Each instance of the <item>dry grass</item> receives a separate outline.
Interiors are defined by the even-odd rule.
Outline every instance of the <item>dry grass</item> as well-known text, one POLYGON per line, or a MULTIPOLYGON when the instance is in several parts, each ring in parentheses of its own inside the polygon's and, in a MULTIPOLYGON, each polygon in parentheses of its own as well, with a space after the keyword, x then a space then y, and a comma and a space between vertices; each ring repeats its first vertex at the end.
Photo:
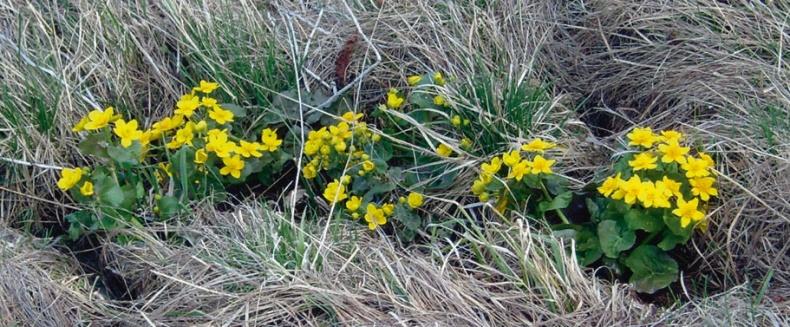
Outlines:
MULTIPOLYGON (((539 226, 506 225, 493 218, 452 238, 404 249, 385 238, 337 221, 330 224, 328 238, 322 237, 326 220, 292 218, 290 207, 267 209, 253 203, 223 214, 201 205, 190 223, 133 232, 146 242, 125 246, 103 242, 110 269, 124 276, 137 297, 127 302, 99 296, 72 258, 33 243, 4 227, 0 242, 0 302, 14 304, 0 309, 0 323, 30 325, 128 324, 133 325, 271 325, 521 325, 527 322, 544 325, 788 325, 790 210, 788 168, 790 153, 790 65, 787 3, 780 1, 726 3, 710 0, 656 1, 501 1, 482 7, 473 2, 389 1, 312 4, 282 0, 263 5, 244 1, 194 3, 166 1, 148 3, 75 1, 67 2, 0 0, 0 93, 0 224, 39 230, 64 216, 70 203, 53 186, 57 167, 82 163, 70 126, 96 104, 112 104, 130 114, 155 120, 168 110, 185 83, 208 76, 218 78, 230 95, 245 99, 268 94, 295 82, 282 82, 295 76, 309 89, 333 86, 336 54, 350 37, 362 31, 349 71, 350 80, 369 69, 362 82, 348 89, 359 109, 377 101, 385 87, 403 85, 406 74, 440 69, 456 79, 444 90, 454 104, 490 121, 502 121, 507 107, 484 111, 476 97, 463 92, 486 76, 495 95, 502 96, 510 85, 552 84, 549 100, 534 113, 533 125, 502 129, 500 137, 514 142, 527 133, 548 136, 567 144, 562 170, 578 189, 590 181, 622 138, 622 131, 636 123, 660 127, 678 127, 701 140, 717 156, 722 183, 720 206, 713 212, 709 232, 694 239, 681 294, 686 304, 660 308, 643 303, 624 285, 595 279, 561 251, 557 239, 538 233, 539 226), (188 241, 188 245, 162 242, 151 235, 166 228, 188 241), (285 67, 265 68, 273 52, 284 59, 285 67), (291 71, 290 62, 303 62, 302 70, 291 71), (483 258, 471 255, 476 246, 483 250, 483 258)), ((445 216, 456 212, 463 184, 432 208, 445 216)), ((455 162, 466 171, 480 159, 469 156, 455 162)))

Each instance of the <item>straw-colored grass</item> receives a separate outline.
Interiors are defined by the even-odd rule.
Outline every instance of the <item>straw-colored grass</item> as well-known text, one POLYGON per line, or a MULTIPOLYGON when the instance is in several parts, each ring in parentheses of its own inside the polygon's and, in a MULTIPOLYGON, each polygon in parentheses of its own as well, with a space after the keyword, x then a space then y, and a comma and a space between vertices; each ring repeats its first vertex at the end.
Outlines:
MULTIPOLYGON (((725 3, 711 0, 653 1, 408 1, 199 1, 52 1, 0 0, 0 241, 0 324, 7 325, 359 325, 745 325, 788 325, 790 206, 790 83, 790 7, 783 1, 725 3), (626 130, 635 124, 679 128, 701 142, 718 159, 722 195, 711 215, 709 229, 688 245, 681 286, 658 306, 642 300, 625 284, 596 278, 593 271, 579 267, 557 238, 517 217, 504 220, 482 207, 479 220, 449 237, 405 248, 390 238, 343 221, 327 221, 321 208, 297 213, 289 200, 280 205, 250 198, 229 212, 218 212, 204 202, 178 223, 131 231, 142 241, 122 246, 100 237, 99 246, 108 270, 123 277, 134 299, 113 300, 67 251, 53 250, 61 237, 50 238, 47 231, 75 206, 54 184, 58 168, 87 163, 78 153, 71 126, 92 107, 110 105, 147 122, 165 116, 184 87, 201 79, 217 79, 229 95, 257 111, 273 110, 265 98, 298 84, 309 90, 341 91, 335 77, 337 52, 356 34, 357 40, 345 90, 360 110, 371 108, 389 86, 404 86, 406 75, 440 69, 453 79, 443 90, 452 103, 499 128, 480 134, 500 150, 531 134, 549 137, 563 144, 560 173, 570 178, 575 189, 583 188, 609 160, 626 130), (511 106, 484 106, 483 95, 467 92, 482 83, 499 99, 519 86, 546 86, 547 100, 515 115, 511 106), (160 240, 155 232, 167 231, 183 242, 160 240), (529 125, 511 118, 529 116, 529 125)), ((468 185, 459 182, 452 190, 431 200, 429 209, 448 220, 466 220, 460 207, 468 185)), ((471 176, 480 157, 464 156, 452 160, 462 176, 471 176)), ((290 183, 281 198, 301 193, 302 185, 290 183)), ((299 121, 292 121, 291 133, 301 134, 299 121)))

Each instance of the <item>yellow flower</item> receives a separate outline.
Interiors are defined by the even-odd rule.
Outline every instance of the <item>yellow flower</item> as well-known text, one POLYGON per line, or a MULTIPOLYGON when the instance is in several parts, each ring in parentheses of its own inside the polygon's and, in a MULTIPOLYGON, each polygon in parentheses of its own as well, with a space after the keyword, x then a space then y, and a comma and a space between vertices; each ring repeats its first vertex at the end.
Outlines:
POLYGON ((369 203, 366 208, 366 213, 364 217, 366 221, 370 230, 373 230, 379 226, 386 224, 387 220, 383 209, 377 208, 375 204, 369 203))
POLYGON ((486 187, 487 187, 490 180, 491 179, 486 179, 482 178, 474 181, 471 187, 471 190, 474 195, 479 195, 483 193, 485 193, 486 187))
POLYGON ((534 174, 541 174, 539 173, 551 174, 553 173, 551 167, 555 162, 555 160, 548 160, 541 156, 542 155, 537 155, 532 162, 532 169, 531 173, 534 174))
POLYGON ((519 150, 513 150, 509 152, 503 153, 502 157, 503 163, 507 166, 511 167, 517 164, 521 161, 521 154, 519 150))
POLYGON ((216 122, 221 125, 234 121, 234 113, 229 110, 222 109, 222 108, 217 106, 211 109, 208 113, 209 117, 216 122))
POLYGON ((356 196, 352 196, 351 198, 346 201, 345 205, 349 212, 356 212, 360 207, 362 203, 362 199, 360 197, 356 196))
POLYGON ((61 171, 61 178, 58 180, 57 185, 62 191, 66 191, 70 189, 76 185, 81 179, 84 172, 82 168, 76 167, 78 168, 63 168, 61 171))
POLYGON ((438 95, 434 97, 433 100, 434 105, 440 106, 444 106, 446 103, 446 102, 445 98, 440 95, 438 95))
POLYGON ((668 176, 664 176, 661 182, 671 194, 677 197, 682 197, 682 194, 680 190, 681 186, 681 183, 669 178, 668 176))
POLYGON ((414 209, 418 208, 422 206, 424 201, 423 196, 422 194, 415 192, 411 192, 408 196, 407 201, 408 205, 412 208, 414 209))
POLYGON ((394 204, 390 203, 384 203, 381 207, 382 210, 385 216, 386 217, 387 217, 391 216, 394 212, 395 207, 394 204))
POLYGON ((670 143, 674 142, 679 143, 681 140, 683 136, 680 132, 672 130, 664 130, 666 131, 661 131, 661 138, 660 136, 661 141, 665 142, 666 143, 670 143))
POLYGON ((673 214, 681 218, 681 227, 685 227, 689 225, 692 221, 696 222, 702 220, 705 216, 703 212, 702 212, 697 209, 699 199, 695 198, 687 202, 681 197, 677 199, 677 208, 672 211, 673 214))
POLYGON ((647 148, 651 148, 658 138, 653 132, 651 128, 646 127, 644 128, 635 128, 634 130, 627 134, 627 136, 630 141, 628 144, 630 146, 641 146, 647 148))
POLYGON ((113 131, 121 140, 121 144, 124 148, 128 148, 134 140, 138 140, 142 138, 143 132, 138 129, 138 122, 134 119, 126 123, 123 119, 120 119, 115 122, 115 127, 113 131))
POLYGON ((642 203, 643 207, 648 208, 654 207, 654 204, 656 204, 659 197, 664 195, 659 194, 656 190, 654 183, 651 181, 645 181, 641 183, 641 187, 637 196, 638 200, 642 203))
POLYGON ((219 84, 214 82, 210 82, 203 80, 199 81, 199 86, 193 88, 193 90, 208 94, 211 93, 218 88, 219 88, 219 84))
POLYGON ((176 115, 172 117, 166 117, 152 125, 152 129, 158 134, 177 128, 184 123, 183 116, 180 115, 176 115))
POLYGON ((704 159, 699 159, 692 157, 688 157, 685 163, 681 165, 681 168, 686 171, 686 178, 705 177, 710 175, 709 167, 711 167, 710 162, 704 159))
POLYGON ((245 165, 244 161, 240 158, 239 154, 234 156, 230 156, 223 159, 224 167, 220 169, 220 174, 224 176, 229 174, 236 179, 240 178, 243 169, 245 165))
POLYGON ((670 208, 671 206, 669 200, 673 194, 673 193, 666 185, 663 181, 657 181, 654 185, 654 189, 655 195, 653 199, 653 207, 658 208, 670 208))
POLYGON ((462 149, 469 150, 472 148, 473 144, 472 140, 466 137, 465 137, 463 138, 462 138, 459 145, 462 149))
POLYGON ((72 129, 73 132, 80 132, 85 130, 85 125, 88 123, 89 119, 88 117, 83 117, 72 129))
POLYGON ((208 159, 208 155, 206 151, 203 149, 198 149, 195 153, 194 163, 200 164, 204 164, 208 159))
POLYGON ((633 204, 635 203, 642 188, 642 181, 638 175, 635 175, 623 182, 621 182, 619 187, 610 197, 615 200, 623 199, 625 203, 629 204, 633 204))
POLYGON ((175 136, 173 140, 168 144, 168 148, 177 148, 185 144, 192 146, 192 141, 194 138, 194 134, 192 129, 189 124, 177 131, 175 136))
POLYGON ((209 108, 213 108, 218 106, 218 101, 214 98, 206 96, 205 96, 201 98, 200 104, 203 106, 209 108))
POLYGON ((718 196, 717 189, 713 185, 716 179, 712 177, 702 177, 700 178, 693 178, 689 180, 689 183, 692 188, 691 191, 694 196, 699 196, 702 201, 708 201, 711 196, 718 196))
POLYGON ((86 181, 82 186, 80 189, 80 193, 85 196, 90 196, 94 194, 94 192, 93 183, 89 181, 86 181))
POLYGON ((197 96, 190 94, 186 94, 179 99, 176 104, 176 109, 173 113, 187 117, 191 117, 196 109, 200 106, 200 100, 197 96))
POLYGON ((655 169, 657 166, 656 161, 657 163, 657 158, 648 152, 644 152, 637 155, 634 159, 629 161, 628 164, 632 167, 634 171, 646 170, 655 169))
POLYGON ((114 109, 113 107, 109 107, 104 110, 96 109, 88 113, 88 120, 83 126, 85 130, 96 130, 102 128, 106 126, 113 120, 114 109))
POLYGON ((462 119, 460 116, 456 115, 451 118, 451 124, 456 127, 460 127, 462 124, 462 119))
POLYGON ((318 173, 317 167, 315 165, 309 164, 304 166, 303 171, 303 176, 307 179, 312 179, 316 177, 318 173))
POLYGON ((599 193, 606 197, 608 197, 618 189, 623 181, 620 176, 620 172, 615 176, 609 176, 597 189, 599 193))
MULTIPOLYGON (((207 128, 207 124, 205 120, 202 120, 194 124, 193 128, 195 132, 200 132, 206 129, 207 128)), ((192 124, 191 122, 187 124, 192 124)))
POLYGON ((449 157, 453 152, 452 148, 443 143, 442 143, 436 148, 436 152, 439 156, 444 157, 449 157))
POLYGON ((435 84, 439 86, 444 86, 445 84, 445 80, 441 72, 437 72, 433 74, 433 79, 435 84))
POLYGON ((542 153, 546 150, 556 147, 556 144, 549 142, 547 142, 539 138, 537 138, 526 144, 520 148, 524 151, 542 153))
POLYGON ((342 120, 348 123, 355 123, 359 121, 360 119, 364 117, 364 114, 360 113, 355 113, 351 111, 348 111, 341 116, 342 120))
POLYGON ((282 140, 278 139, 276 131, 269 128, 267 128, 262 131, 261 135, 261 139, 262 143, 261 148, 262 151, 266 151, 273 152, 277 150, 282 143, 282 140))
POLYGON ((422 77, 418 75, 412 75, 407 78, 407 81, 408 85, 413 86, 417 85, 422 79, 422 77))
POLYGON ((237 149, 236 148, 236 152, 245 158, 254 157, 258 158, 262 156, 262 154, 259 150, 261 146, 258 142, 248 142, 241 140, 237 149))
POLYGON ((498 173, 502 166, 502 162, 499 157, 493 157, 490 163, 482 163, 481 165, 481 169, 483 173, 481 175, 489 176, 489 177, 494 175, 498 173))
POLYGON ((711 156, 705 153, 701 152, 699 153, 698 154, 699 158, 703 160, 709 166, 707 167, 711 167, 711 168, 715 166, 715 163, 711 156))
POLYGON ((365 160, 367 161, 362 162, 362 167, 364 171, 369 172, 375 169, 375 163, 369 160, 365 160))
POLYGON ((515 178, 518 182, 522 180, 524 175, 530 172, 532 163, 527 160, 523 160, 512 166, 511 167, 507 178, 515 178))
POLYGON ((688 147, 681 147, 677 141, 670 141, 666 143, 658 145, 658 150, 664 155, 660 158, 663 163, 667 163, 676 162, 682 164, 686 162, 685 155, 689 152, 690 148, 688 147))
POLYGON ((399 96, 397 90, 393 88, 388 90, 386 101, 386 106, 391 109, 396 109, 400 108, 403 104, 405 100, 405 98, 399 96))
POLYGON ((326 187, 323 193, 324 198, 332 204, 334 204, 347 198, 345 185, 336 179, 334 181, 329 183, 326 187))

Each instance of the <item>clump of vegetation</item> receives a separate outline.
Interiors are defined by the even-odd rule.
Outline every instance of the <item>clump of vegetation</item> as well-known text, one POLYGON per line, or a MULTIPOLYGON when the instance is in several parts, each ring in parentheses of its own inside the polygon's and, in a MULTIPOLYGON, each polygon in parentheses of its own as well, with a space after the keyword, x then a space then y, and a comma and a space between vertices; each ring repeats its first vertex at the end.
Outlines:
POLYGON ((576 233, 577 254, 581 264, 589 265, 600 260, 616 272, 630 272, 630 282, 641 292, 652 293, 667 286, 676 280, 678 275, 678 265, 671 255, 672 250, 688 241, 696 228, 704 230, 707 225, 705 218, 712 197, 718 196, 715 174, 713 170, 715 163, 711 156, 702 151, 692 151, 691 147, 685 145, 684 135, 678 131, 666 130, 656 134, 649 128, 635 128, 628 135, 630 151, 616 161, 613 168, 614 174, 601 183, 597 190, 602 197, 591 197, 586 201, 593 220, 572 226, 576 233))
POLYGON ((71 194, 76 201, 85 205, 86 209, 69 214, 66 218, 70 222, 69 235, 73 240, 86 232, 109 231, 123 226, 141 225, 145 217, 169 218, 186 208, 189 201, 220 195, 227 185, 242 183, 253 176, 261 180, 270 180, 292 156, 282 150, 283 139, 270 127, 251 128, 245 120, 246 114, 243 108, 232 104, 222 103, 212 95, 220 86, 216 83, 200 80, 200 84, 179 99, 172 114, 142 129, 137 119, 125 119, 111 107, 93 110, 74 127, 73 131, 85 135, 78 146, 82 154, 90 156, 97 161, 94 167, 63 168, 57 184, 60 189, 71 194))

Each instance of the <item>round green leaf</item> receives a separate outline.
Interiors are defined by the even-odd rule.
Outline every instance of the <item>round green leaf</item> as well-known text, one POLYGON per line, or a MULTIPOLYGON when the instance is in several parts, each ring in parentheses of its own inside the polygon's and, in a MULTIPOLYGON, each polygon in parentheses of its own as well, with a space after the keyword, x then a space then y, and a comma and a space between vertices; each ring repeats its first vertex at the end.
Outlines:
POLYGON ((678 278, 678 263, 663 251, 657 247, 652 245, 643 245, 636 248, 626 259, 624 263, 632 271, 632 275, 629 280, 639 292, 651 294, 660 289, 667 287, 678 278))
POLYGON ((624 222, 612 220, 604 220, 598 224, 597 230, 601 246, 601 248, 606 256, 610 258, 617 258, 620 253, 629 249, 634 245, 636 238, 634 231, 627 226, 624 222))

